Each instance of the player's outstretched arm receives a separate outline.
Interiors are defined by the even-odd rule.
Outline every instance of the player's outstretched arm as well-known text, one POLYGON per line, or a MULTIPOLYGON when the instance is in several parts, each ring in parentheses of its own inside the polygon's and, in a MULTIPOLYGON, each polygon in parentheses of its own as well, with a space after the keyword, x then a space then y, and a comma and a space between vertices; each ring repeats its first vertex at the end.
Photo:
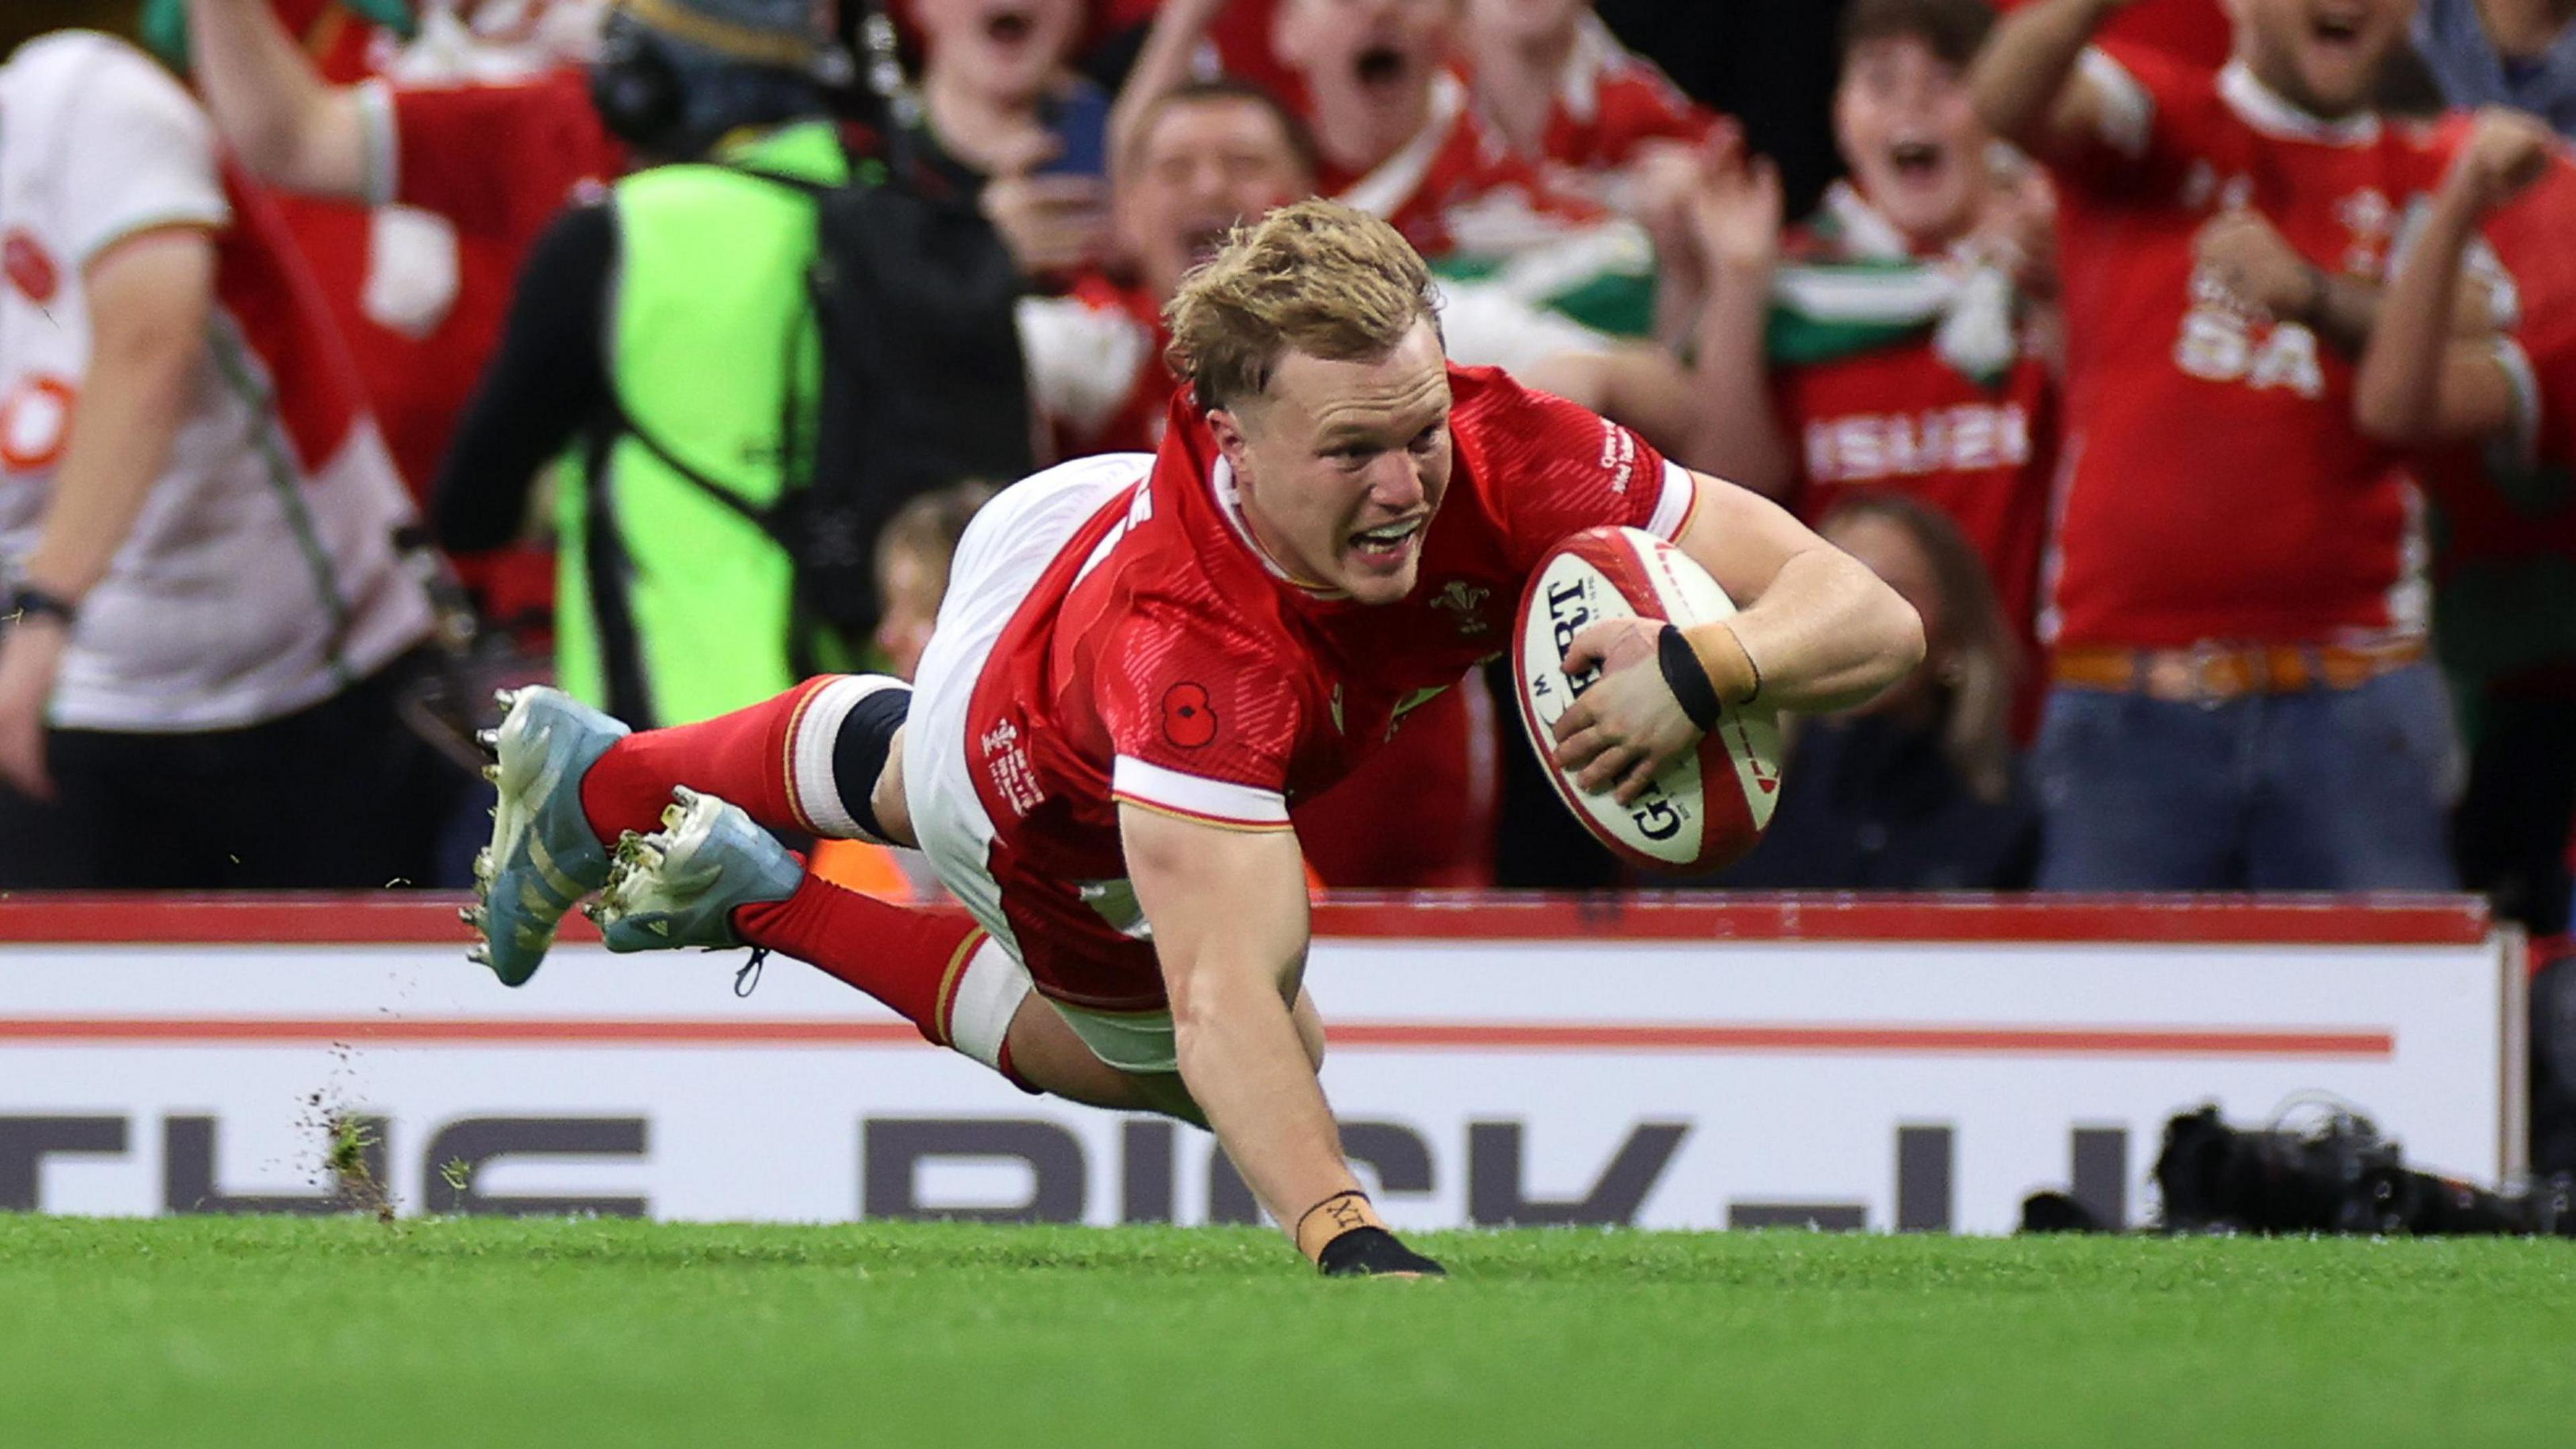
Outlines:
POLYGON ((1694 474, 1699 501, 1676 545, 1711 574, 1741 608, 1734 618, 1675 631, 1676 659, 1665 659, 1664 624, 1628 618, 1592 625, 1573 639, 1565 661, 1569 674, 1599 666, 1604 675, 1556 721, 1557 759, 1587 792, 1616 786, 1619 800, 1632 801, 1652 778, 1694 746, 1721 704, 1770 711, 1827 712, 1862 704, 1918 666, 1925 650, 1921 620, 1911 605, 1863 565, 1819 537, 1777 505, 1733 484, 1694 474))
POLYGON ((1969 82, 1975 109, 1982 120, 1997 135, 2042 158, 2062 157, 2100 133, 2105 96, 2078 70, 2078 61, 2103 23, 2133 0, 2037 0, 2000 20, 1970 70, 1969 82))
POLYGON ((366 127, 355 88, 330 85, 285 29, 268 0, 187 0, 193 77, 218 128, 245 166, 262 179, 293 192, 353 201, 364 200, 368 182, 366 127))
POLYGON ((2549 162, 2552 137, 2535 119, 2505 111, 2482 112, 2383 299, 2355 379, 2355 420, 2364 433, 2383 442, 2405 445, 2489 435, 2508 425, 2515 406, 2513 389, 2491 342, 2458 340, 2463 262, 2483 217, 2537 177, 2549 162))
POLYGON ((1180 1078, 1248 1185, 1325 1273, 1438 1272, 1438 1265, 1409 1252, 1383 1230, 1342 1153, 1336 1127, 1292 1016, 1308 945, 1308 913, 1302 856, 1292 831, 1241 831, 1201 824, 1132 805, 1121 805, 1121 832, 1131 880, 1152 932, 1172 1004, 1180 1078))

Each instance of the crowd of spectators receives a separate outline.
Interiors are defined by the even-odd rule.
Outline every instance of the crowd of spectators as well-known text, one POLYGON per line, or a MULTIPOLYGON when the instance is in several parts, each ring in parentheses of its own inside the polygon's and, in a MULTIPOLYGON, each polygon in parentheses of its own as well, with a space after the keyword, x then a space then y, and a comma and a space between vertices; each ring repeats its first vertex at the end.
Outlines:
MULTIPOLYGON (((473 725, 459 678, 540 673, 643 722, 682 723, 769 695, 813 662, 903 670, 919 653, 958 530, 1002 477, 886 501, 871 638, 816 622, 797 595, 797 559, 755 517, 794 493, 819 419, 815 198, 846 184, 915 191, 989 229, 1023 279, 1012 315, 1030 416, 989 418, 1041 461, 1157 446, 1172 397, 1161 305, 1234 223, 1319 192, 1392 219, 1443 278, 1449 349, 1625 421, 1676 459, 1772 495, 1896 584, 1927 619, 1922 672, 1867 710, 1796 730, 1774 839, 1717 885, 1873 889, 2481 889, 2541 935, 2566 931, 2576 774, 2576 176, 2548 130, 2576 125, 2576 26, 2554 0, 1875 0, 1739 6, 1830 28, 1834 83, 1799 100, 1830 133, 1842 174, 1818 194, 1763 151, 1778 93, 1739 120, 1620 40, 1639 7, 1566 0, 496 0, 13 0, 0 79, 0 543, 17 612, 0 649, 0 885, 452 884, 479 802, 440 749, 473 725), (441 615, 459 577, 479 618, 441 615)), ((1379 760, 1297 816, 1317 879, 1335 886, 1640 884, 1562 820, 1483 680, 1418 708, 1379 760)), ((902 890, 900 865, 851 850, 834 868, 902 890)))

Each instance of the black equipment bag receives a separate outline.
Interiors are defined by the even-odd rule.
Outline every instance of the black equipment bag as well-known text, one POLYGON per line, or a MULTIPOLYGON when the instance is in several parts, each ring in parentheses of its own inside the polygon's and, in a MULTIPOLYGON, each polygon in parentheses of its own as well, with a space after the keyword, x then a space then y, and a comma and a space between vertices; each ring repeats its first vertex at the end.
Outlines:
POLYGON ((817 246, 808 284, 823 359, 806 487, 787 494, 786 539, 797 560, 800 602, 809 614, 856 641, 871 637, 878 617, 873 555, 876 538, 891 515, 910 499, 969 477, 1007 484, 1032 472, 1034 461, 1025 365, 1014 315, 1023 284, 1009 251, 970 199, 932 199, 896 180, 878 186, 856 182, 816 194, 817 246))

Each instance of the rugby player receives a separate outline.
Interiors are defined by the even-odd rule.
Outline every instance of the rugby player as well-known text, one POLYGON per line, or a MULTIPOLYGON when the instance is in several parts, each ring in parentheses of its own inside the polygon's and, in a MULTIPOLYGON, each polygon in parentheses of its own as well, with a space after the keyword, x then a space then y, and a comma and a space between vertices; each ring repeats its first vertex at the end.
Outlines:
POLYGON ((1590 525, 1633 525, 1673 539, 1746 607, 1734 619, 1667 638, 1649 621, 1602 623, 1574 639, 1568 667, 1605 672, 1558 726, 1557 759, 1588 790, 1633 794, 1696 743, 1718 700, 1766 710, 1825 711, 1859 703, 1911 669, 1924 651, 1919 620, 1893 591, 1770 502, 1668 462, 1630 431, 1491 371, 1447 364, 1426 265, 1385 222, 1322 200, 1296 203, 1241 231, 1183 283, 1170 308, 1174 365, 1188 381, 1158 451, 1069 462, 1005 490, 969 527, 914 687, 872 675, 818 678, 770 702, 705 723, 638 734, 547 689, 519 692, 498 735, 496 839, 481 863, 480 957, 512 985, 536 970, 560 915, 590 891, 611 949, 752 944, 816 963, 1027 1090, 1206 1124, 1296 1245, 1328 1275, 1439 1272, 1388 1234, 1346 1162, 1317 1076, 1324 1031, 1303 986, 1309 900, 1288 804, 1333 782, 1393 734, 1404 712, 1506 648, 1525 578, 1552 544, 1590 525), (919 846, 973 919, 892 906, 812 878, 761 826, 919 846))

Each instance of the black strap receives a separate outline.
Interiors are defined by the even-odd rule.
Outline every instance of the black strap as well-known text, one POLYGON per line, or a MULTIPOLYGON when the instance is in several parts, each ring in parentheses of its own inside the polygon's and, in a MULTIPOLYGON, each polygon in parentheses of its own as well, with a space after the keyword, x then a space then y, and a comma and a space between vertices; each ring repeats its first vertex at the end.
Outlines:
POLYGON ((583 474, 586 529, 584 559, 592 617, 609 713, 641 729, 658 724, 628 595, 628 582, 632 568, 620 531, 608 467, 621 426, 612 403, 609 415, 595 424, 585 442, 583 474))
POLYGON ((656 460, 715 501, 761 529, 773 541, 793 552, 794 545, 775 509, 758 505, 683 461, 612 399, 609 408, 609 435, 630 437, 656 460))
POLYGON ((1682 629, 1668 622, 1658 635, 1658 661, 1662 675, 1684 712, 1703 734, 1715 729, 1724 708, 1713 682, 1682 629))

